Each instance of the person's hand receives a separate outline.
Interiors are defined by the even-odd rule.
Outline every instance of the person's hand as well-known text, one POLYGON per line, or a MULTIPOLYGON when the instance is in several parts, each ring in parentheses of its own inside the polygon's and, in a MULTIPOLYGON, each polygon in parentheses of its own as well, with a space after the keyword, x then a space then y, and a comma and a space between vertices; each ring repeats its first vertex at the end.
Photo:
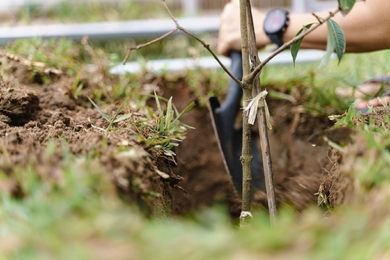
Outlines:
POLYGON ((338 93, 345 96, 353 94, 355 99, 355 108, 358 110, 364 110, 368 108, 368 107, 372 107, 389 106, 390 104, 389 80, 389 76, 379 76, 364 83, 358 86, 354 92, 347 91, 347 92, 338 91, 338 93), (384 86, 386 92, 382 97, 378 97, 368 100, 364 100, 368 96, 374 97, 384 86))
POLYGON ((389 106, 390 104, 390 96, 385 96, 383 97, 378 97, 367 101, 359 98, 354 102, 356 102, 355 109, 358 110, 363 110, 368 108, 369 107, 376 107, 389 106))
MULTIPOLYGON (((228 3, 225 7, 221 16, 217 51, 222 55, 228 56, 230 51, 235 50, 241 50, 241 44, 240 21, 239 6, 236 4, 228 3)), ((266 45, 270 43, 268 36, 264 33, 263 28, 263 22, 266 15, 257 10, 252 8, 252 13, 253 17, 256 35, 256 44, 258 49, 262 49, 266 45)))

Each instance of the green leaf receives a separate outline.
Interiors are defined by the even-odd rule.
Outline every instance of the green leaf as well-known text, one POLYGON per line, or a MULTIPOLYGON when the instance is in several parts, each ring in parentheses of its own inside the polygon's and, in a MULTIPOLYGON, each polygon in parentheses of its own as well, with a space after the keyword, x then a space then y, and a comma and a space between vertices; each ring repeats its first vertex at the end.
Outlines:
POLYGON ((338 0, 339 5, 339 9, 340 8, 342 13, 345 15, 349 13, 353 7, 356 2, 356 0, 338 0))
MULTIPOLYGON (((188 129, 196 129, 196 128, 185 124, 181 123, 181 125, 188 129)), ((390 120, 389 119, 389 121, 390 121, 390 120)))
POLYGON ((121 105, 116 112, 114 116, 110 122, 111 123, 115 122, 117 118, 117 117, 121 111, 123 107, 126 102, 125 100, 121 105))
POLYGON ((103 112, 101 108, 91 99, 88 97, 89 100, 93 105, 99 112, 103 117, 104 118, 109 122, 111 122, 111 120, 109 116, 103 112))
POLYGON ((334 20, 330 19, 327 22, 328 29, 329 33, 333 39, 334 41, 334 45, 339 62, 340 62, 344 54, 346 46, 346 41, 344 33, 342 29, 334 20))
POLYGON ((327 47, 326 52, 319 66, 320 68, 326 66, 328 63, 332 54, 333 54, 335 50, 339 61, 340 62, 344 54, 346 45, 346 41, 344 33, 341 28, 336 22, 331 19, 330 18, 327 22, 328 30, 327 47))
POLYGON ((186 113, 190 111, 195 105, 195 103, 193 102, 189 104, 176 118, 175 121, 180 119, 181 116, 186 113))
MULTIPOLYGON (((300 46, 303 40, 303 38, 301 38, 301 39, 294 43, 290 48, 294 66, 295 66, 295 63, 298 52, 300 48, 300 46)), ((301 29, 298 32, 295 36, 297 36, 301 34, 304 30, 310 29, 310 27, 314 24, 312 23, 307 25, 306 25, 301 29)))
POLYGON ((127 114, 120 117, 114 120, 113 123, 115 123, 123 121, 131 117, 132 116, 131 112, 130 114, 127 114))
POLYGON ((319 68, 325 67, 329 62, 330 58, 334 51, 334 45, 335 47, 334 39, 332 36, 332 34, 329 29, 328 31, 327 42, 327 46, 325 54, 320 63, 319 68))
POLYGON ((163 111, 160 104, 158 94, 157 96, 156 92, 154 92, 154 95, 157 107, 158 110, 161 118, 164 116, 163 113, 163 111))
POLYGON ((170 125, 173 119, 173 115, 174 111, 172 109, 172 96, 168 101, 167 105, 167 109, 165 119, 165 127, 163 127, 167 130, 170 130, 170 125))

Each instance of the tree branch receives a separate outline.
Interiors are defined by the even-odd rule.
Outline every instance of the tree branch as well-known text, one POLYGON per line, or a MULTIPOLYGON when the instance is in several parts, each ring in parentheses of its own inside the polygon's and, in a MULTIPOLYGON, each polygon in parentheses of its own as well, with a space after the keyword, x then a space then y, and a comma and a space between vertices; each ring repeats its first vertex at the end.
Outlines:
POLYGON ((163 35, 152 40, 148 42, 138 45, 134 47, 128 47, 128 50, 125 57, 123 61, 123 63, 124 65, 127 61, 129 57, 132 50, 137 50, 148 46, 165 38, 170 35, 179 30, 180 29, 176 28, 172 30, 163 35))
MULTIPOLYGON (((256 67, 248 77, 248 81, 253 80, 256 76, 269 61, 275 57, 275 56, 289 47, 293 44, 297 42, 313 31, 327 21, 333 17, 339 12, 342 10, 338 9, 333 12, 329 12, 329 15, 324 19, 320 19, 323 21, 313 26, 309 29, 305 31, 305 29, 300 35, 296 36, 291 40, 284 44, 276 50, 259 65, 256 67)), ((320 21, 316 15, 315 17, 320 21)))
POLYGON ((242 82, 235 77, 224 65, 220 60, 216 54, 211 50, 209 44, 207 44, 202 40, 198 37, 179 25, 178 21, 175 19, 172 13, 167 5, 165 0, 162 0, 163 4, 171 19, 172 19, 176 26, 176 28, 161 36, 146 43, 141 44, 134 47, 129 47, 123 62, 124 65, 128 59, 130 54, 132 50, 137 50, 150 45, 156 42, 165 38, 170 35, 179 30, 186 34, 190 36, 202 44, 214 58, 225 72, 240 86, 242 87, 242 82))

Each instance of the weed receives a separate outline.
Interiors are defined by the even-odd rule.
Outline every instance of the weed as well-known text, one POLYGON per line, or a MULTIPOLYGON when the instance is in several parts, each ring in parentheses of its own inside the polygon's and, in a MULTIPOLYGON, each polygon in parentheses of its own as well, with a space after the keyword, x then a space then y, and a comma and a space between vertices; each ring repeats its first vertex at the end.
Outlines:
POLYGON ((118 118, 118 116, 126 102, 126 101, 123 102, 117 110, 112 118, 107 115, 93 100, 88 97, 89 100, 93 105, 99 112, 106 121, 110 123, 106 129, 100 129, 106 132, 112 130, 112 127, 114 123, 117 123, 125 120, 131 117, 132 113, 126 114, 118 118))
POLYGON ((71 87, 71 91, 73 98, 77 100, 84 86, 83 87, 83 83, 80 83, 81 71, 79 71, 76 76, 71 87))
POLYGON ((193 129, 193 127, 184 124, 179 121, 182 115, 190 111, 195 105, 194 101, 189 105, 180 113, 172 103, 172 97, 168 100, 162 97, 159 97, 155 92, 154 97, 157 108, 157 115, 149 108, 147 108, 150 117, 153 118, 153 122, 147 121, 148 120, 137 119, 133 120, 132 124, 137 131, 131 138, 139 142, 145 143, 150 147, 161 147, 167 155, 175 155, 172 149, 177 146, 185 137, 187 129, 193 129), (167 104, 165 113, 160 102, 160 99, 165 101, 167 104))
MULTIPOLYGON (((180 123, 179 119, 182 115, 190 111, 196 104, 192 103, 185 108, 180 114, 172 103, 172 96, 169 100, 163 99, 168 103, 165 114, 161 105, 160 100, 163 97, 158 97, 155 92, 154 97, 156 102, 158 115, 155 120, 155 130, 151 132, 148 122, 140 121, 137 127, 140 134, 131 137, 134 139, 145 143, 149 146, 160 146, 168 154, 174 155, 172 149, 178 145, 184 137, 187 129, 191 129, 193 127, 180 123), (143 135, 146 126, 149 130, 143 135)), ((131 113, 118 117, 126 101, 125 100, 116 111, 113 117, 108 116, 92 99, 88 97, 89 100, 102 116, 109 124, 104 130, 95 126, 94 127, 106 132, 113 130, 113 124, 129 119, 132 115, 131 113)), ((152 113, 149 109, 149 114, 153 117, 152 113)), ((136 124, 134 120, 133 125, 136 124)))
POLYGON ((356 125, 355 124, 354 118, 358 117, 359 115, 354 107, 355 106, 350 106, 347 112, 344 116, 340 118, 336 118, 336 122, 335 126, 338 127, 347 127, 352 128, 356 125))
POLYGON ((159 115, 157 118, 157 123, 156 125, 158 134, 163 138, 153 144, 155 145, 157 144, 162 145, 163 150, 170 153, 173 153, 171 149, 176 146, 177 146, 180 141, 177 137, 180 137, 177 135, 171 135, 174 133, 183 133, 186 128, 193 128, 189 126, 184 125, 179 122, 180 117, 184 114, 190 111, 196 104, 192 103, 185 108, 180 114, 172 104, 172 97, 168 100, 167 105, 166 111, 165 115, 160 103, 159 98, 155 92, 155 99, 159 115))

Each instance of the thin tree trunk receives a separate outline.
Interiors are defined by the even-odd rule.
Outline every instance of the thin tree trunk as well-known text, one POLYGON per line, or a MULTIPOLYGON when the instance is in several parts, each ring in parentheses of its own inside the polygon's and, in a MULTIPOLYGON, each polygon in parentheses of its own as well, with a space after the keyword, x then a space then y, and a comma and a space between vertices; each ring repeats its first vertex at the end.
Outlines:
MULTIPOLYGON (((245 226, 249 220, 250 221, 252 217, 251 212, 251 197, 252 175, 252 169, 251 164, 253 156, 251 150, 251 132, 250 127, 248 123, 248 117, 246 113, 243 113, 243 143, 241 160, 242 164, 243 172, 243 180, 242 203, 242 210, 240 218, 240 226, 245 226)), ((252 87, 251 83, 247 84, 245 81, 245 77, 250 74, 249 53, 249 48, 248 44, 249 40, 248 34, 247 11, 247 4, 246 0, 240 0, 240 22, 241 28, 242 50, 243 84, 243 92, 244 108, 248 101, 252 99, 252 87)))
MULTIPOLYGON (((262 155, 263 166, 266 189, 267 198, 270 217, 272 222, 274 222, 276 218, 276 205, 274 184, 273 180, 272 159, 271 161, 270 147, 268 133, 268 125, 266 115, 265 107, 263 105, 258 111, 257 115, 258 123, 260 144, 262 155)), ((250 58, 252 66, 251 73, 255 67, 259 66, 261 62, 259 58, 257 49, 256 44, 256 40, 255 31, 252 14, 250 0, 247 0, 247 6, 249 37, 249 48, 250 58)), ((253 96, 257 96, 261 92, 261 88, 260 77, 261 69, 253 79, 253 83, 252 87, 253 91, 253 96)))
MULTIPOLYGON (((255 34, 251 10, 250 0, 240 0, 240 11, 241 33, 242 43, 243 65, 243 91, 244 107, 246 107, 248 102, 255 96, 260 93, 260 70, 255 77, 248 79, 252 71, 250 67, 255 68, 260 64, 256 44, 255 34)), ((247 113, 243 113, 243 148, 242 152, 243 180, 242 210, 240 220, 241 226, 245 226, 252 217, 251 212, 251 197, 252 175, 251 162, 253 158, 251 151, 251 132, 247 113)), ((263 164, 269 210, 271 221, 274 222, 276 215, 276 210, 275 195, 273 183, 272 161, 271 161, 269 140, 268 135, 265 108, 261 107, 258 112, 258 121, 263 164)))
POLYGON ((270 217, 272 223, 275 223, 277 211, 276 208, 275 192, 274 185, 274 179, 273 175, 272 164, 268 134, 265 110, 265 108, 261 107, 258 113, 258 124, 260 139, 260 144, 262 153, 262 157, 264 172, 265 181, 267 198, 270 217))

